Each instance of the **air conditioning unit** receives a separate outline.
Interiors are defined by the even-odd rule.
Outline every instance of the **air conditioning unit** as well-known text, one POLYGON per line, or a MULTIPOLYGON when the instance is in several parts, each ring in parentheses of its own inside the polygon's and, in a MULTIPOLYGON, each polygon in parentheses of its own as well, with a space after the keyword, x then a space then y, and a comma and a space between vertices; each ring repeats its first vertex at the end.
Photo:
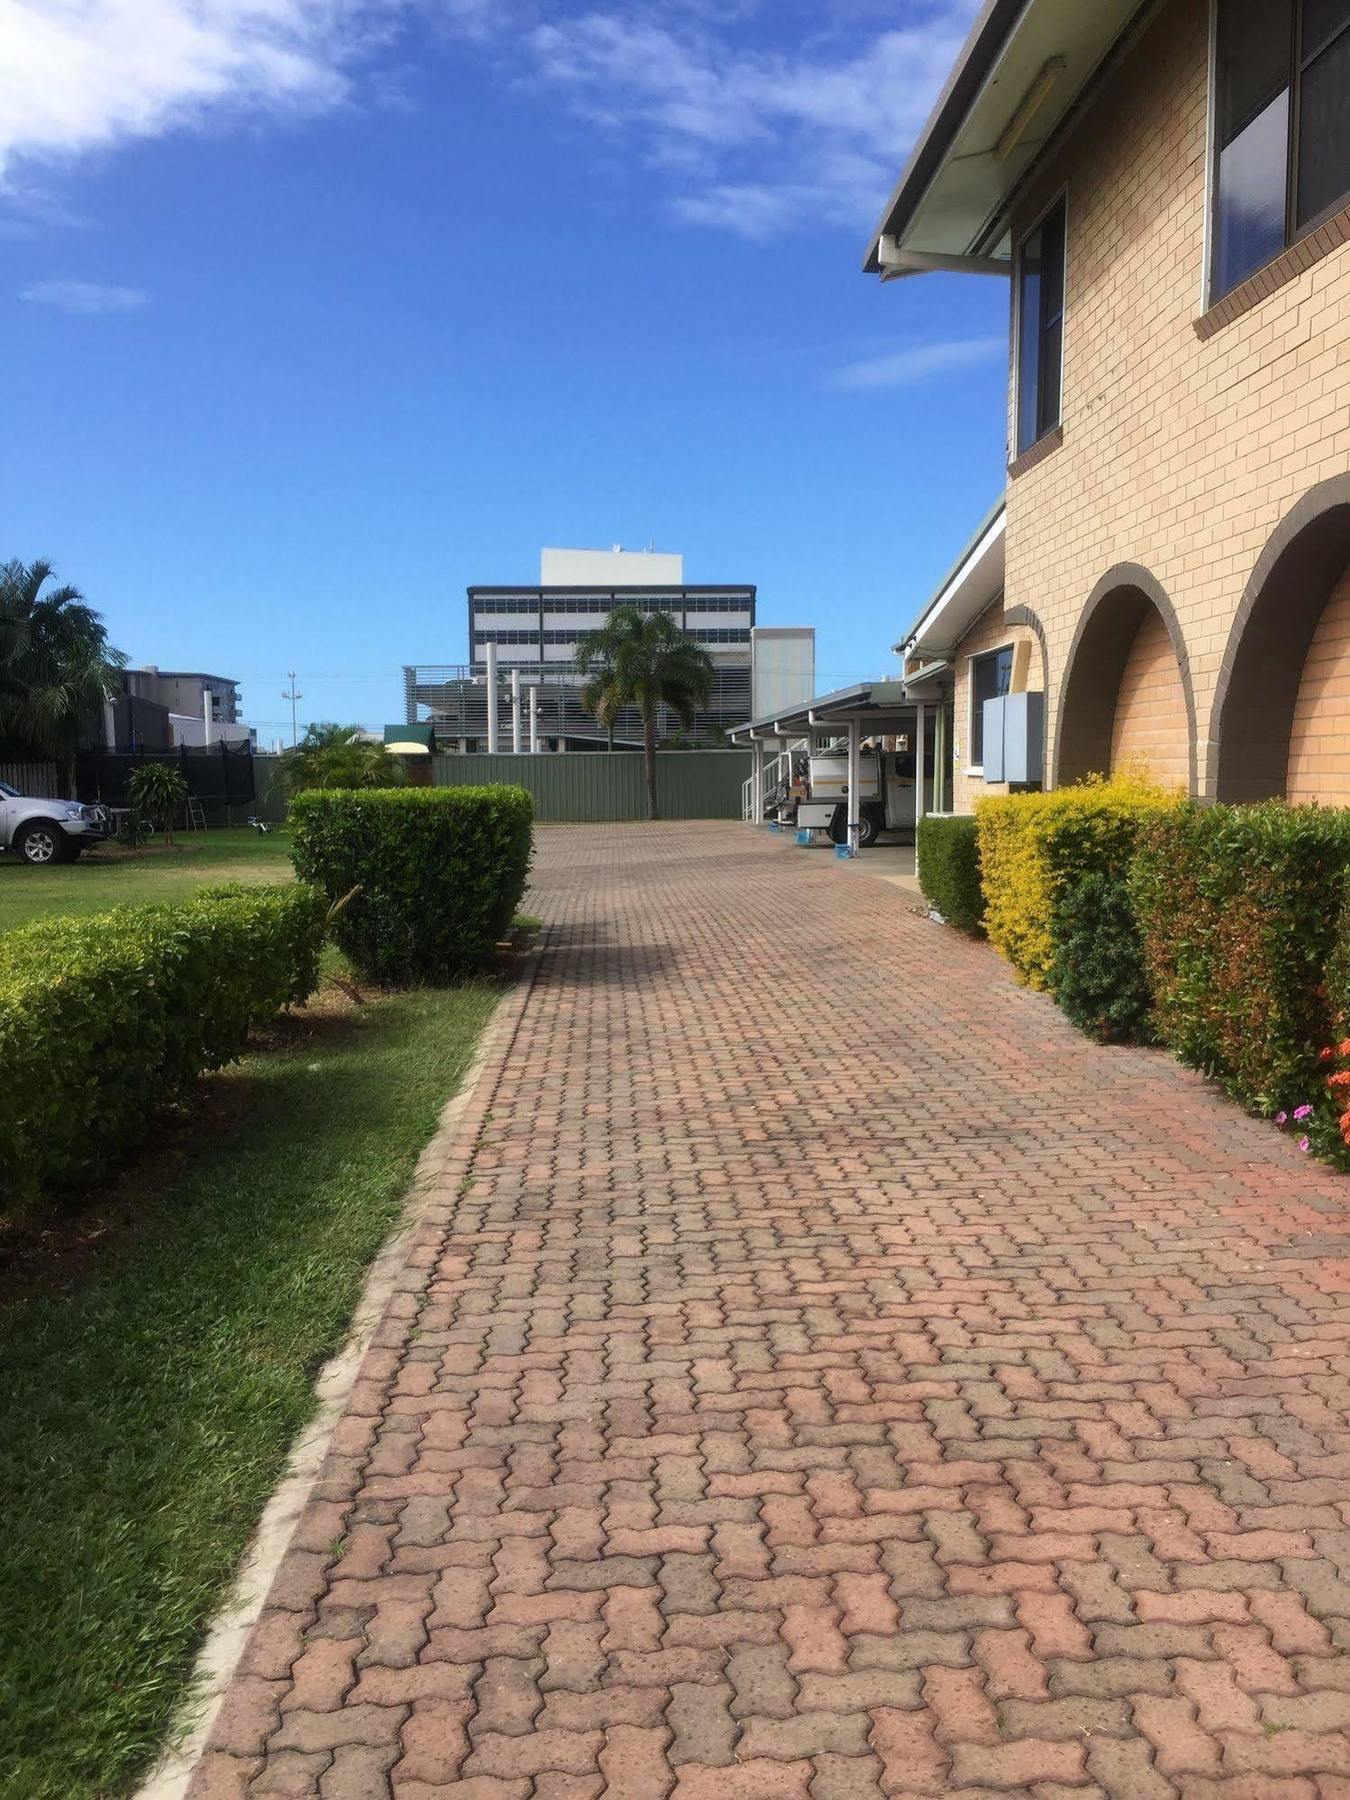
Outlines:
POLYGON ((1023 692, 997 697, 983 703, 983 779, 988 783, 1005 783, 1016 786, 1042 786, 1044 776, 1044 694, 1037 692, 1023 692))

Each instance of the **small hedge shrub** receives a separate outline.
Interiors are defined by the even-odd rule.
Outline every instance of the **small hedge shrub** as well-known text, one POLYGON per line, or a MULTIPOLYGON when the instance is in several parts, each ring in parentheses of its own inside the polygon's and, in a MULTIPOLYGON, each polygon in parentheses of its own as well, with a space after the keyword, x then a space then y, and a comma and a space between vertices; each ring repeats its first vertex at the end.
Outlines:
POLYGON ((522 787, 492 785, 475 787, 305 791, 292 798, 289 815, 297 871, 334 902, 352 894, 333 919, 333 936, 362 975, 384 981, 440 980, 484 962, 511 923, 527 881, 532 839, 532 799, 522 787))
POLYGON ((1054 922, 1055 954, 1052 983, 1056 1000, 1070 1021, 1100 1042, 1147 1041, 1152 1036, 1150 1020, 1151 999, 1140 936, 1134 917, 1126 876, 1114 871, 1097 871, 1065 887, 1054 922))
POLYGON ((1123 774, 1112 779, 1040 793, 988 797, 976 803, 980 867, 985 899, 985 929, 992 943, 1008 958, 1021 981, 1042 991, 1053 986, 1056 955, 1055 924, 1067 890, 1092 872, 1125 872, 1142 821, 1177 811, 1184 799, 1140 774, 1123 774))
POLYGON ((976 820, 971 816, 929 816, 920 821, 917 834, 919 881, 924 896, 948 924, 971 934, 982 932, 984 900, 980 876, 976 820))
POLYGON ((102 915, 33 924, 0 937, 0 1201, 21 1208, 52 1188, 87 1181, 151 1134, 154 1110, 202 1074, 239 1056, 250 1029, 314 990, 325 929, 325 905, 312 888, 287 886, 210 889, 184 905, 128 907, 102 915))
POLYGON ((1320 1078, 1319 1059, 1336 1031, 1334 988, 1343 1008, 1347 995, 1336 970, 1347 966, 1344 948, 1338 948, 1350 851, 1350 811, 1271 804, 1190 808, 1152 819, 1142 830, 1130 884, 1161 1038, 1181 1059, 1219 1078, 1241 1103, 1267 1113, 1304 1104, 1320 1078))

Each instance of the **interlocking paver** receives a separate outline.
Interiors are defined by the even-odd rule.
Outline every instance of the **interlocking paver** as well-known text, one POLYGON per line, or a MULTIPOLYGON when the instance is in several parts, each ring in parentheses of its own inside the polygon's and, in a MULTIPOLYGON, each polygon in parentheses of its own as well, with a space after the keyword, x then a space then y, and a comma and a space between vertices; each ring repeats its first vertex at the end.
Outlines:
POLYGON ((1350 1191, 1159 1054, 1091 1046, 985 949, 924 921, 910 897, 733 824, 543 828, 531 904, 548 928, 534 977, 504 1001, 461 1143, 442 1176, 191 1792, 480 1800, 863 1800, 895 1795, 1029 1795, 1034 1800, 1348 1800, 1350 1784, 1350 1303, 1340 1222, 1350 1191))

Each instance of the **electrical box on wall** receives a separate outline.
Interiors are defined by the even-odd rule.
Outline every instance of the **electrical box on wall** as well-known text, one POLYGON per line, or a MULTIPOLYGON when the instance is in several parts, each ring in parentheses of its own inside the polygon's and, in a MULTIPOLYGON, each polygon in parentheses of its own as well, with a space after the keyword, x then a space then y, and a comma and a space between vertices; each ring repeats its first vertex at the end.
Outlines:
POLYGON ((1044 770, 1044 695, 1038 692, 1020 692, 987 700, 983 707, 983 778, 988 783, 1005 783, 1015 786, 1042 786, 1044 770))

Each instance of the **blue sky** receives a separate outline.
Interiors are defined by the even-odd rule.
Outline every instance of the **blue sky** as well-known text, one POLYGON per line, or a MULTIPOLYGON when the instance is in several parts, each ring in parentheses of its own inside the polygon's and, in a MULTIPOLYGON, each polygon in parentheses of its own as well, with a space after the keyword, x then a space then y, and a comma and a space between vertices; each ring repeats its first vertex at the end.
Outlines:
POLYGON ((972 0, 316 0, 15 0, 0 23, 0 315, 10 425, 0 457, 4 556, 47 556, 100 607, 130 659, 235 674, 264 740, 289 727, 285 670, 298 669, 302 717, 380 722, 400 717, 402 663, 464 659, 466 583, 535 580, 541 544, 625 544, 684 550, 688 580, 758 582, 763 623, 815 623, 822 687, 886 670, 889 648, 999 491, 1008 291, 1001 281, 931 277, 884 287, 858 272, 867 235, 969 21, 972 0))

